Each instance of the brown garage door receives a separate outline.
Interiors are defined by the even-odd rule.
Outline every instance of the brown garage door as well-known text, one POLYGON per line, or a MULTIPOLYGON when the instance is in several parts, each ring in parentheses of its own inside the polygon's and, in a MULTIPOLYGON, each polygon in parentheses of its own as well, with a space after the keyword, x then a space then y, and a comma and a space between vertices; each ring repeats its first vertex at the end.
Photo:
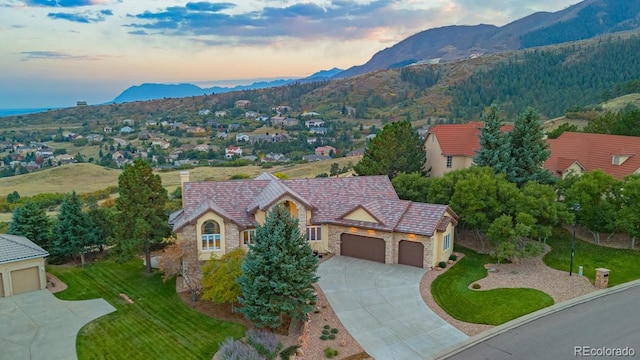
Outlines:
POLYGON ((3 275, 4 274, 0 273, 0 297, 4 297, 4 290, 3 279, 3 275))
POLYGON ((385 241, 380 238, 367 237, 349 234, 341 234, 341 255, 346 256, 384 263, 385 263, 385 241))
POLYGON ((403 240, 399 242, 399 248, 398 263, 401 264, 419 267, 421 268, 423 267, 423 263, 424 247, 422 243, 411 241, 403 240))
POLYGON ((39 290, 40 286, 39 272, 38 267, 31 267, 33 268, 28 268, 11 272, 11 279, 13 290, 14 295, 30 291, 39 290))

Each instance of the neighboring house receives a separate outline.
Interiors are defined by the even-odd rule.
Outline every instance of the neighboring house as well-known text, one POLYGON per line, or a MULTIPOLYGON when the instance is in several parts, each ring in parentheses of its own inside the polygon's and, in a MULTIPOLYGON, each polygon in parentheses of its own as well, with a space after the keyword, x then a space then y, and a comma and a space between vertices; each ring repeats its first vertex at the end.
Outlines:
POLYGON ((103 128, 103 132, 106 133, 112 133, 113 129, 111 126, 107 125, 103 128))
POLYGON ((215 117, 225 117, 227 115, 227 111, 215 111, 214 114, 215 117))
POLYGON ((243 152, 244 151, 240 148, 235 146, 230 146, 225 149, 225 157, 229 159, 233 158, 235 156, 242 156, 243 152))
POLYGON ((312 112, 306 112, 306 111, 301 114, 302 117, 310 116, 314 117, 312 116, 319 116, 320 114, 316 112, 310 111, 312 112))
POLYGON ((130 133, 134 130, 129 126, 125 126, 120 129, 120 133, 130 133))
POLYGON ((378 134, 367 134, 369 135, 365 136, 365 141, 367 142, 373 140, 376 136, 378 134))
POLYGON ((135 125, 135 120, 131 119, 126 119, 121 122, 125 125, 127 125, 131 126, 135 125))
POLYGON ((151 146, 158 147, 159 147, 162 149, 167 149, 171 147, 171 146, 170 142, 163 139, 153 139, 151 142, 151 146))
POLYGON ((212 148, 209 145, 205 144, 198 144, 195 148, 196 151, 203 152, 207 152, 212 148))
POLYGON ((346 114, 343 114, 349 117, 355 117, 357 112, 356 108, 349 106, 345 106, 345 110, 346 114))
POLYGON ((246 248, 254 242, 256 224, 264 224, 267 213, 275 206, 284 205, 292 216, 298 220, 300 231, 315 251, 326 252, 389 264, 402 264, 432 269, 441 261, 446 261, 452 252, 454 240, 454 229, 459 217, 446 205, 426 204, 399 199, 387 176, 365 176, 338 178, 319 178, 288 180, 281 180, 266 172, 254 179, 213 182, 189 182, 189 172, 181 172, 182 193, 184 207, 170 215, 169 220, 179 241, 196 242, 199 261, 217 258, 237 248, 246 248))
POLYGON ((45 257, 49 255, 46 251, 25 237, 6 234, 0 234, 0 297, 8 297, 26 292, 45 289, 46 287, 45 257))
POLYGON ((324 127, 311 127, 309 131, 314 134, 324 135, 327 134, 327 129, 324 127))
POLYGON ((271 152, 263 157, 260 162, 288 162, 291 160, 284 155, 285 154, 279 153, 275 153, 271 152))
POLYGON ((317 155, 313 154, 315 155, 307 155, 303 156, 303 160, 306 161, 310 162, 317 161, 328 160, 333 159, 329 156, 321 155, 317 155))
POLYGON ((208 109, 201 109, 198 113, 198 115, 206 115, 210 114, 211 111, 208 109))
POLYGON ((238 108, 244 108, 248 107, 251 103, 251 101, 249 100, 237 100, 234 104, 235 107, 238 108))
POLYGON ((315 150, 315 154, 317 155, 330 156, 333 151, 334 156, 336 154, 336 150, 334 147, 330 146, 326 145, 328 146, 317 147, 315 150))
MULTIPOLYGON (((445 124, 433 126, 428 132, 425 141, 426 160, 425 167, 431 177, 439 177, 449 172, 470 167, 473 163, 473 159, 480 148, 479 141, 479 136, 484 125, 483 122, 471 122, 463 124, 445 124)), ((501 128, 503 132, 511 131, 513 125, 505 125, 501 128)))
POLYGON ((128 145, 128 141, 125 140, 120 138, 115 138, 114 136, 113 141, 117 144, 123 146, 124 146, 128 145))
POLYGON ((235 131, 239 129, 241 126, 242 125, 235 123, 233 123, 228 125, 228 129, 231 131, 235 131))
POLYGON ((307 138, 307 143, 309 144, 313 144, 317 142, 317 138, 312 137, 308 137, 310 138, 307 138))
POLYGON ((365 149, 363 148, 359 149, 356 149, 347 153, 346 156, 346 157, 350 157, 363 156, 365 152, 365 149))
POLYGON ((568 132, 564 132, 556 139, 548 139, 550 154, 549 158, 543 166, 555 175, 563 178, 572 173, 579 175, 598 169, 621 180, 626 176, 640 173, 640 137, 615 135, 568 132))
POLYGON ((316 127, 320 127, 324 126, 325 122, 322 120, 316 119, 313 119, 305 121, 305 126, 308 128, 316 127))
POLYGON ((91 135, 87 135, 86 138, 89 143, 95 143, 102 142, 102 141, 104 138, 104 136, 99 134, 89 134, 91 135))
POLYGON ((204 127, 196 126, 190 126, 186 128, 186 132, 188 133, 197 134, 202 134, 206 133, 206 129, 202 128, 204 127))
POLYGON ((239 141, 248 142, 250 138, 249 135, 242 133, 240 133, 236 135, 236 141, 239 141))
POLYGON ((54 160, 62 164, 68 164, 75 163, 76 161, 74 156, 67 154, 61 154, 56 156, 55 156, 54 160))
POLYGON ((246 112, 245 113, 245 118, 256 119, 259 114, 256 112, 252 111, 248 111, 246 112))

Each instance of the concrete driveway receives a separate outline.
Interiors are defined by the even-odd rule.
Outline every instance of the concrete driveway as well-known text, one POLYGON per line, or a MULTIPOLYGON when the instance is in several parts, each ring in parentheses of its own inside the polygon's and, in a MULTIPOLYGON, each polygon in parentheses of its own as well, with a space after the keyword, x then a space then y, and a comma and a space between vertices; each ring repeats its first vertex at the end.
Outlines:
POLYGON ((421 298, 419 287, 420 281, 426 270, 403 265, 389 265, 341 256, 335 256, 320 264, 318 269, 319 284, 335 312, 345 327, 368 354, 379 360, 392 359, 397 360, 432 359, 434 355, 469 338, 465 334, 450 325, 429 309, 421 298))
POLYGON ((76 335, 83 326, 94 319, 117 310, 104 300, 100 299, 77 301, 63 301, 56 298, 47 290, 40 290, 0 299, 0 359, 20 360, 61 359, 59 360, 76 359, 76 335))

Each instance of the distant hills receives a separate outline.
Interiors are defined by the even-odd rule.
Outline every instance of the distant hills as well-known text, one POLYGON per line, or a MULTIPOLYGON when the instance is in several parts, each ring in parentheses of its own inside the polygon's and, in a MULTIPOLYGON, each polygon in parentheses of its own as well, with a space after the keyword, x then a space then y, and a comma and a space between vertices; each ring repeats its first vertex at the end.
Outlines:
POLYGON ((281 86, 296 82, 307 82, 328 80, 337 74, 343 71, 342 69, 335 68, 328 70, 323 70, 301 79, 281 79, 277 80, 256 82, 246 85, 240 85, 232 87, 225 87, 215 86, 207 88, 202 88, 192 84, 169 84, 147 83, 130 87, 117 96, 111 103, 120 103, 136 101, 142 101, 167 98, 180 98, 225 93, 246 90, 258 89, 281 86))
POLYGON ((640 25, 640 1, 622 0, 586 0, 557 12, 538 12, 500 27, 484 24, 472 26, 449 26, 422 31, 392 46, 377 53, 365 64, 352 67, 338 74, 335 78, 343 78, 368 73, 373 71, 396 68, 416 63, 447 62, 484 55, 588 39, 615 32, 638 29, 640 25))

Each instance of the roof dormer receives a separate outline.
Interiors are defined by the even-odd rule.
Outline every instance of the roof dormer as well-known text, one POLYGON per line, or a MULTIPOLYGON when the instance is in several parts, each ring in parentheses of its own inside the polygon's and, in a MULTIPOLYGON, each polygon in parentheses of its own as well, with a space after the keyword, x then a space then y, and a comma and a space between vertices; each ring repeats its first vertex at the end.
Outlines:
POLYGON ((612 155, 612 165, 616 165, 617 166, 621 165, 627 160, 631 157, 631 155, 627 155, 616 154, 612 155))

